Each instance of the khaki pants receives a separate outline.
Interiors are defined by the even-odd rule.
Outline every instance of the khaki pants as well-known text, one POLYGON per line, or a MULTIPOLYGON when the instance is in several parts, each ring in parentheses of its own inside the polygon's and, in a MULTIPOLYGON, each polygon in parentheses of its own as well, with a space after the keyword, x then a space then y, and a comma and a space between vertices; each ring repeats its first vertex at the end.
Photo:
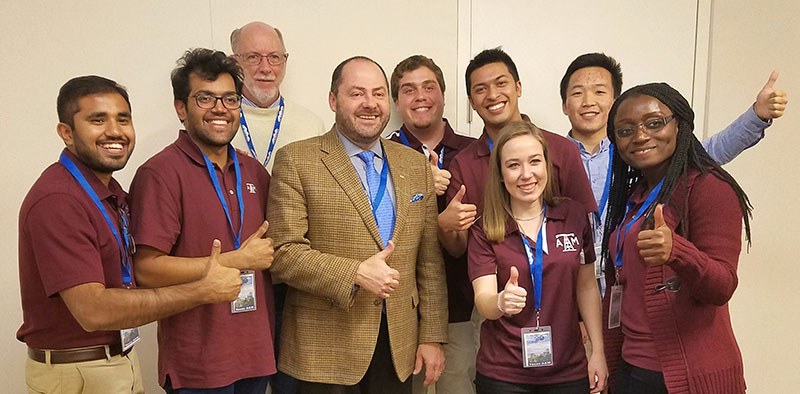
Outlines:
POLYGON ((134 348, 127 356, 116 355, 107 359, 65 364, 50 364, 42 363, 26 358, 26 383, 29 394, 144 394, 143 382, 137 354, 134 348))
POLYGON ((445 369, 435 385, 435 390, 424 389, 425 369, 418 375, 414 376, 414 394, 434 393, 439 394, 475 394, 475 365, 480 336, 480 326, 484 319, 479 314, 476 308, 473 308, 471 321, 461 322, 448 324, 448 343, 443 346, 445 358, 445 369))

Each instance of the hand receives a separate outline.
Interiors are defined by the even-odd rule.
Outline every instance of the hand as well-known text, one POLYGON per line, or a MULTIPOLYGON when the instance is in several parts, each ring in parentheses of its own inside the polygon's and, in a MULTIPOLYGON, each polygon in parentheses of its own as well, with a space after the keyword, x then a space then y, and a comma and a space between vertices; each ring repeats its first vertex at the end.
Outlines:
POLYGON ((206 290, 208 303, 227 302, 233 301, 237 298, 241 288, 242 281, 238 269, 221 266, 219 260, 221 245, 220 241, 215 239, 213 243, 212 249, 203 277, 199 280, 204 283, 202 288, 206 290))
POLYGON ((359 264, 354 282, 362 288, 379 297, 386 299, 395 291, 399 284, 399 279, 400 275, 398 271, 388 266, 386 261, 392 253, 395 247, 394 242, 390 240, 386 248, 359 264))
POLYGON ((265 220, 259 228, 246 240, 241 245, 237 252, 235 263, 229 266, 235 268, 249 270, 265 270, 271 267, 273 259, 274 251, 273 242, 271 238, 263 238, 269 227, 269 223, 265 220))
POLYGON ((754 110, 757 116, 764 121, 768 121, 782 116, 786 107, 788 100, 786 93, 781 90, 774 90, 774 85, 778 77, 778 70, 773 70, 767 82, 757 95, 756 102, 754 105, 754 110))
POLYGON ((438 164, 439 157, 435 150, 429 150, 431 164, 431 168, 436 195, 439 196, 444 195, 450 183, 451 173, 444 169, 439 169, 438 164))
POLYGON ((527 291, 518 285, 518 280, 519 274, 516 267, 512 266, 510 270, 510 277, 504 288, 505 289, 498 294, 497 305, 498 309, 506 315, 514 315, 519 313, 524 309, 526 301, 527 291))
POLYGON ((426 368, 424 386, 428 386, 434 383, 438 380, 445 368, 445 358, 441 344, 437 343, 423 343, 418 345, 415 367, 412 374, 416 375, 420 373, 424 364, 426 368))
POLYGON ((462 199, 466 192, 466 187, 462 184, 460 189, 442 213, 438 217, 438 226, 444 231, 454 232, 459 231, 465 231, 471 227, 476 218, 477 212, 477 207, 473 204, 463 204, 462 199))
POLYGON ((638 235, 637 246, 642 257, 645 263, 650 264, 658 265, 666 263, 671 255, 672 245, 672 230, 666 225, 663 214, 663 204, 658 204, 654 213, 654 230, 641 230, 638 235))
POLYGON ((588 358, 588 375, 590 387, 590 393, 599 393, 605 391, 608 377, 608 370, 604 354, 601 352, 595 352, 588 358))

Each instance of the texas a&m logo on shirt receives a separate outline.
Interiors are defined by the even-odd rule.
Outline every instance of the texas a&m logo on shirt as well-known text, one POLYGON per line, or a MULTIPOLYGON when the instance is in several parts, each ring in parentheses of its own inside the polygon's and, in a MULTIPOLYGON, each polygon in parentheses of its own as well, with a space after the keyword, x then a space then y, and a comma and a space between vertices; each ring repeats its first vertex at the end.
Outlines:
POLYGON ((564 233, 562 234, 556 234, 556 247, 561 249, 563 253, 564 252, 574 252, 578 251, 579 246, 579 242, 578 237, 576 237, 574 233, 564 233))

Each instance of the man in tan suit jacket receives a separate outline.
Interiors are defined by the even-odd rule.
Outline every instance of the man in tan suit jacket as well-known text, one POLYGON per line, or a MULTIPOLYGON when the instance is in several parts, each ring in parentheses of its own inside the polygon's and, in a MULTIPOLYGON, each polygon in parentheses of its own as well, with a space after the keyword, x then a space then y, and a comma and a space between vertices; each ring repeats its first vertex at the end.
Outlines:
POLYGON ((429 164, 424 156, 403 145, 379 138, 389 118, 389 92, 385 74, 378 64, 364 56, 344 60, 334 71, 329 102, 336 115, 336 125, 325 135, 287 145, 276 153, 268 205, 269 235, 274 240, 276 251, 271 273, 291 286, 286 299, 278 369, 300 380, 299 393, 411 393, 410 374, 426 366, 426 384, 434 383, 445 366, 441 344, 447 340, 447 302, 443 263, 436 235, 436 196, 429 164), (391 200, 394 216, 394 226, 390 241, 382 238, 372 206, 366 161, 357 155, 363 151, 375 152, 375 172, 382 172, 383 160, 388 160, 388 180, 384 198, 391 200))

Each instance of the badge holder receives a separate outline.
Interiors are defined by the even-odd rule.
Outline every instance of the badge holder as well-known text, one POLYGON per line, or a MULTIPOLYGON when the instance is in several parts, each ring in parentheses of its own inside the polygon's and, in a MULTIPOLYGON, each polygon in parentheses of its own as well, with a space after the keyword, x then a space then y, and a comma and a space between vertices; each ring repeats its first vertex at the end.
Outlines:
POLYGON ((523 355, 522 359, 524 368, 554 366, 552 347, 552 335, 551 326, 539 326, 539 312, 537 309, 537 326, 522 328, 521 333, 523 355))
POLYGON ((245 270, 240 272, 242 283, 237 299, 231 302, 231 313, 238 313, 254 311, 257 310, 255 284, 255 273, 251 270, 245 270))
POLYGON ((138 326, 133 328, 120 330, 121 341, 123 353, 129 349, 141 339, 138 326))
POLYGON ((609 311, 608 328, 612 329, 620 327, 621 315, 621 309, 623 286, 619 284, 619 269, 616 269, 616 279, 615 284, 611 288, 610 302, 609 311))

